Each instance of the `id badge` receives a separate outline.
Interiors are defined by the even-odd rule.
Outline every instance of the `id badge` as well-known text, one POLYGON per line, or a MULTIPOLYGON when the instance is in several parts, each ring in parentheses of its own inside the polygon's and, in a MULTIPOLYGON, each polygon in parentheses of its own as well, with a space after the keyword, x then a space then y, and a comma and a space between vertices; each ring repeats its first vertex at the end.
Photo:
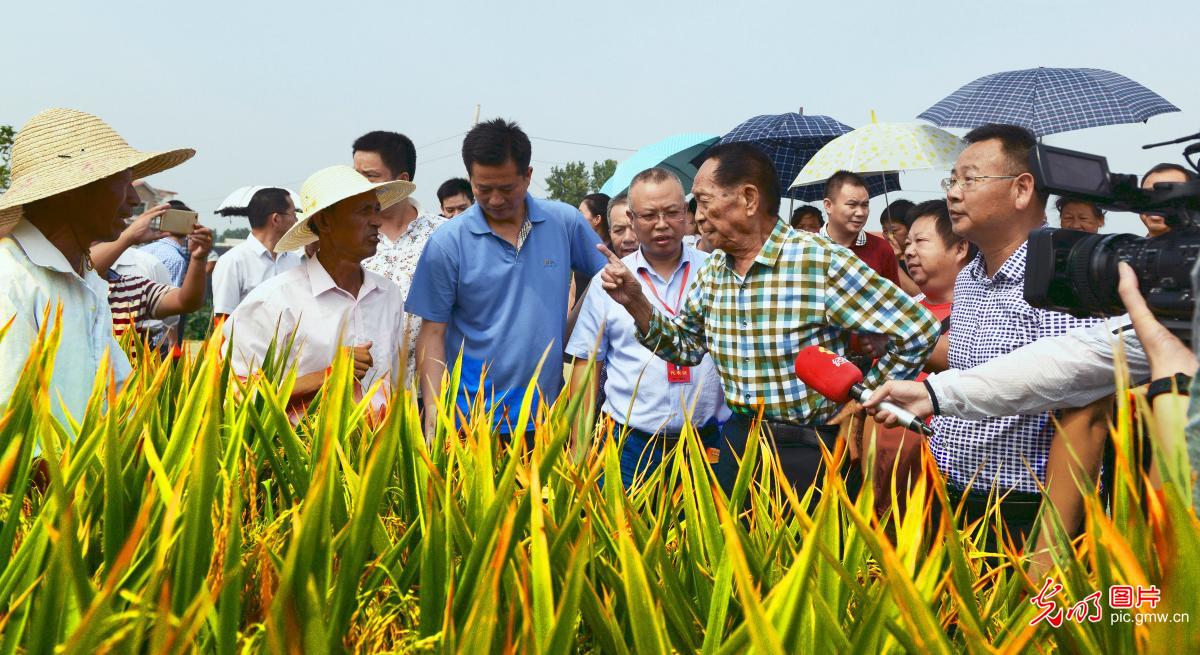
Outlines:
POLYGON ((667 361, 667 379, 669 383, 691 383, 691 367, 681 366, 676 365, 667 361))

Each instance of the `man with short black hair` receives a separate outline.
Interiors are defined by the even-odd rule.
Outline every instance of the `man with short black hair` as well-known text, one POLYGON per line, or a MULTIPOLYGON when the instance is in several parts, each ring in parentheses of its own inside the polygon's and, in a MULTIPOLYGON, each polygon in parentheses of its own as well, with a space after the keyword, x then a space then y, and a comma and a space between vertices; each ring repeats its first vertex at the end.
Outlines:
POLYGON ((451 178, 440 185, 437 191, 437 196, 441 209, 441 215, 446 218, 452 218, 466 211, 474 202, 474 197, 469 182, 462 178, 451 178))
POLYGON ((603 266, 604 259, 596 250, 599 238, 577 208, 555 201, 535 199, 527 191, 533 175, 530 140, 515 122, 497 119, 477 124, 463 140, 462 155, 477 202, 455 220, 446 223, 432 235, 418 264, 405 309, 423 319, 417 345, 418 369, 426 403, 425 422, 428 437, 433 435, 438 413, 431 403, 441 396, 440 387, 445 369, 461 357, 461 385, 457 397, 460 410, 482 390, 500 432, 511 437, 522 398, 544 354, 549 352, 536 379, 538 386, 534 403, 555 401, 562 384, 563 338, 566 330, 568 297, 572 270, 591 276, 603 266))
MULTIPOLYGON (((964 139, 969 144, 959 156, 950 177, 943 181, 954 233, 977 245, 981 251, 956 277, 951 317, 948 362, 952 369, 969 369, 1042 338, 1059 335, 1073 328, 1096 323, 1030 306, 1023 297, 1028 233, 1046 224, 1046 196, 1038 190, 1029 165, 1029 154, 1036 144, 1035 137, 1025 128, 1011 125, 987 125, 970 131, 964 139)), ((999 512, 1017 541, 1028 535, 1041 502, 1039 483, 1044 481, 1053 429, 1049 413, 996 417, 975 421, 940 416, 934 419, 930 446, 956 503, 962 498, 969 516, 976 519, 989 509, 988 494, 996 490, 1004 499, 999 512)))
MULTIPOLYGON (((410 196, 391 206, 380 211, 379 241, 375 255, 362 262, 363 267, 386 277, 400 288, 402 298, 407 298, 419 260, 431 235, 447 218, 422 211, 416 200, 410 196)), ((374 184, 395 181, 412 181, 415 176, 416 154, 412 141, 403 134, 385 131, 372 131, 358 138, 353 145, 353 163, 356 170, 374 184)), ((412 382, 415 370, 417 336, 420 328, 420 317, 407 315, 403 328, 405 335, 399 342, 407 347, 405 386, 412 382)))
POLYGON ((231 313, 254 288, 271 278, 301 265, 301 259, 298 253, 277 250, 275 246, 297 221, 297 209, 288 190, 277 187, 264 187, 255 191, 245 207, 224 207, 217 212, 223 216, 245 216, 249 220, 250 234, 243 242, 236 245, 220 256, 213 271, 212 293, 214 317, 220 320, 231 313))
MULTIPOLYGON (((1149 170, 1144 174, 1141 184, 1141 189, 1152 189, 1157 183, 1182 183, 1196 179, 1196 173, 1178 164, 1170 163, 1160 163, 1149 170)), ((1140 218, 1147 228, 1149 237, 1160 236, 1169 232, 1171 228, 1166 222, 1164 216, 1157 214, 1141 214, 1140 218)))
POLYGON ((635 318, 640 343, 662 358, 679 366, 697 366, 708 352, 720 373, 727 401, 734 413, 723 429, 718 474, 724 486, 731 487, 754 419, 761 413, 764 426, 770 430, 785 476, 802 492, 818 478, 822 444, 833 450, 839 430, 832 422, 842 407, 801 383, 794 371, 794 359, 803 347, 815 345, 844 353, 852 331, 867 330, 887 335, 886 349, 864 383, 869 388, 884 377, 914 377, 935 343, 938 325, 930 314, 896 286, 885 281, 847 249, 832 245, 828 239, 795 230, 778 218, 780 198, 778 178, 772 161, 751 144, 731 143, 713 147, 694 180, 693 191, 698 201, 697 221, 700 231, 717 250, 698 271, 696 282, 674 316, 667 316, 648 301, 636 274, 612 253, 600 279, 605 290, 635 318))
POLYGON ((1105 225, 1105 212, 1093 203, 1082 199, 1064 196, 1057 199, 1055 205, 1059 215, 1061 228, 1083 231, 1095 234, 1105 225))
POLYGON ((875 271, 898 286, 900 282, 898 261, 895 252, 885 239, 869 233, 865 229, 868 218, 870 196, 866 180, 858 174, 843 170, 837 172, 827 180, 825 188, 824 207, 828 220, 819 233, 834 242, 849 249, 875 271))

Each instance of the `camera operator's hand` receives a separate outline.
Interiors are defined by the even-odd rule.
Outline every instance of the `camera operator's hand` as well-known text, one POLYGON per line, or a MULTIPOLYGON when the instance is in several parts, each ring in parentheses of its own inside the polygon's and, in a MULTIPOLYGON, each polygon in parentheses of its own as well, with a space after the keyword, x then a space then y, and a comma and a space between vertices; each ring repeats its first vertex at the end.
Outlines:
POLYGON ((888 401, 906 410, 923 419, 933 414, 933 405, 924 382, 899 380, 892 380, 887 382, 872 392, 871 397, 863 406, 878 422, 891 427, 901 426, 901 422, 891 412, 878 408, 880 403, 888 401))
POLYGON ((1190 376, 1196 373, 1198 366, 1197 358, 1190 348, 1170 332, 1154 316, 1140 292, 1136 275, 1128 264, 1121 262, 1118 266, 1120 279, 1118 287, 1118 293, 1129 315, 1136 334, 1144 349, 1150 366, 1151 379, 1155 380, 1172 376, 1179 372, 1190 376))

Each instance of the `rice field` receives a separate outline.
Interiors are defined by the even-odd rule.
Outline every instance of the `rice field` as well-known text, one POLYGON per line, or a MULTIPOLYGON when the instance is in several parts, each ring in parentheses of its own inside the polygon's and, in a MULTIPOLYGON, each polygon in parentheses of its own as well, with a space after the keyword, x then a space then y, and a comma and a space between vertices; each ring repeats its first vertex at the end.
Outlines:
POLYGON ((659 470, 628 491, 604 480, 619 480, 619 437, 592 423, 587 399, 565 395, 552 407, 535 407, 527 394, 518 423, 536 427, 534 448, 499 448, 487 414, 474 410, 454 432, 453 402, 440 402, 438 435, 427 444, 412 394, 398 393, 382 416, 356 400, 349 358, 337 359, 328 382, 296 426, 289 418, 288 398, 294 378, 272 354, 262 376, 243 381, 230 374, 215 341, 173 363, 133 346, 140 365, 122 391, 100 383, 85 416, 68 430, 51 418, 47 381, 60 336, 44 334, 0 423, 0 574, 0 653, 324 653, 329 652, 518 653, 1051 653, 1200 652, 1200 525, 1189 505, 1187 460, 1158 457, 1165 485, 1153 491, 1135 463, 1133 406, 1124 392, 1112 435, 1118 456, 1110 512, 1089 489, 1083 533, 1073 541, 1061 537, 1050 576, 1063 588, 1047 601, 1062 620, 1056 628, 1035 601, 1044 581, 1026 576, 1027 558, 1002 538, 998 553, 980 548, 996 519, 964 525, 935 474, 919 480, 907 493, 906 510, 877 516, 870 486, 853 500, 837 475, 826 475, 819 497, 798 497, 780 479, 766 442, 752 439, 732 494, 720 490, 698 438, 684 438, 659 470), (1156 607, 1112 609, 1109 589, 1126 585, 1161 591, 1156 607), (1099 591, 1100 620, 1067 610, 1099 591), (1158 612, 1183 620, 1153 620, 1158 612))

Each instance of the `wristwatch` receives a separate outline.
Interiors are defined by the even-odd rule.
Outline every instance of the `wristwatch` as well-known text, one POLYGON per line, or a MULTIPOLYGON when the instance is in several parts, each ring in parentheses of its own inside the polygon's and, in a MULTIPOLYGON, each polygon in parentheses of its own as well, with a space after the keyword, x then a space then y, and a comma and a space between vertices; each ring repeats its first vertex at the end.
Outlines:
POLYGON ((1169 377, 1153 380, 1148 386, 1146 394, 1146 399, 1148 403, 1152 403, 1157 396, 1169 393, 1176 393, 1182 395, 1188 395, 1192 380, 1191 376, 1181 373, 1177 373, 1169 377))

